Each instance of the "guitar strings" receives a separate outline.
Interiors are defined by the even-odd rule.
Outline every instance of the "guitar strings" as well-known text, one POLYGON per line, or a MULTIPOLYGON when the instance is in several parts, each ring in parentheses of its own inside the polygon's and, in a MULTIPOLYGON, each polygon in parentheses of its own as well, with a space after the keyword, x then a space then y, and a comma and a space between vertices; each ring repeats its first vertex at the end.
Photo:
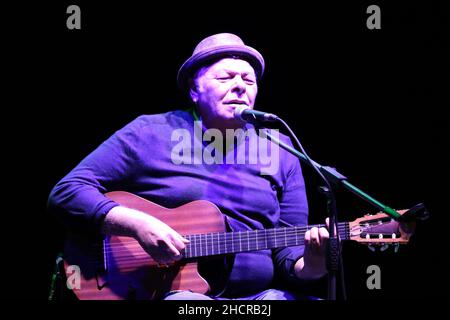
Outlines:
MULTIPOLYGON (((265 240, 259 238, 259 235, 255 231, 265 230, 261 229, 259 230, 253 230, 233 232, 219 233, 195 234, 184 236, 191 241, 187 246, 200 246, 203 248, 205 243, 207 244, 207 248, 213 248, 220 245, 218 244, 208 244, 208 239, 213 242, 217 242, 217 236, 224 235, 218 240, 221 246, 227 246, 237 242, 237 238, 240 237, 242 242, 242 237, 238 236, 235 236, 230 239, 229 234, 244 234, 248 241, 252 241, 253 244, 256 239, 258 243, 265 240), (254 233, 254 238, 252 239, 247 235, 248 231, 254 233)), ((325 225, 312 225, 314 226, 281 228, 275 229, 265 229, 268 230, 281 230, 286 229, 285 233, 281 234, 278 232, 272 232, 269 236, 277 242, 279 241, 283 241, 284 236, 291 237, 292 233, 296 237, 298 233, 302 233, 307 230, 313 227, 321 227, 325 225)), ((124 245, 134 243, 140 246, 135 239, 131 238, 128 240, 121 240, 120 243, 108 243, 108 248, 104 250, 107 253, 120 251, 124 245)), ((338 223, 338 230, 339 236, 343 239, 347 239, 349 231, 347 227, 346 223, 338 223)), ((379 226, 380 224, 376 223, 370 224, 369 225, 379 226)), ((385 233, 377 232, 377 234, 390 235, 385 233)), ((103 246, 100 246, 99 250, 101 250, 103 246)), ((264 236, 267 236, 267 232, 264 236)), ((123 248, 127 251, 127 248, 123 248)))
MULTIPOLYGON (((292 227, 280 228, 264 229, 250 230, 230 232, 218 232, 197 234, 185 235, 182 237, 195 237, 199 238, 210 237, 214 236, 214 238, 217 238, 217 235, 225 235, 225 237, 229 237, 230 234, 243 234, 252 233, 256 236, 258 236, 257 232, 264 233, 264 236, 268 235, 271 237, 284 237, 284 233, 289 234, 295 233, 293 234, 303 233, 315 227, 325 227, 325 225, 311 225, 313 226, 299 227, 292 227), (279 230, 287 230, 284 232, 279 230), (267 230, 266 233, 262 231, 267 230), (271 231, 273 230, 277 230, 279 231, 271 231)), ((346 229, 347 227, 345 223, 341 223, 343 224, 339 224, 338 229, 341 237, 343 232, 345 237, 346 229)), ((129 240, 122 240, 121 243, 136 242, 136 240, 130 237, 129 240)), ((225 239, 226 242, 229 239, 225 239)))
MULTIPOLYGON (((121 242, 121 244, 108 244, 104 251, 107 255, 113 253, 115 262, 121 263, 121 267, 126 267, 122 262, 131 262, 131 265, 141 261, 148 262, 154 261, 148 253, 146 253, 136 240, 130 239, 130 240, 121 242), (123 247, 122 243, 128 243, 134 246, 123 247), (133 252, 133 249, 138 249, 138 252, 133 252)), ((207 244, 206 248, 210 249, 201 250, 201 254, 191 255, 195 251, 193 247, 183 250, 184 258, 191 258, 209 256, 226 254, 226 253, 214 252, 215 247, 219 248, 218 246, 207 244)), ((285 236, 279 234, 275 236, 281 241, 292 242, 298 236, 296 230, 288 230, 285 236)), ((244 245, 245 250, 242 250, 242 246, 239 244, 240 250, 234 250, 235 252, 246 251, 254 251, 266 249, 270 249, 270 247, 257 248, 256 246, 250 247, 248 245, 244 245)), ((225 241, 221 241, 222 245, 219 247, 223 248, 232 244, 237 244, 237 238, 233 239, 226 239, 225 241)), ((340 236, 343 230, 346 234, 345 226, 339 225, 338 228, 340 236)), ((201 239, 200 243, 195 243, 198 239, 193 241, 187 245, 200 245, 201 247, 203 239, 201 239)), ((304 245, 304 239, 302 238, 294 245, 304 245)), ((94 263, 102 264, 102 260, 98 259, 89 262, 94 263)), ((227 253, 233 253, 228 246, 228 252, 227 253)), ((98 248, 98 254, 102 253, 100 248, 98 248)), ((191 235, 195 237, 199 235, 191 235)), ((304 228, 306 231, 307 227, 304 228)))
MULTIPOLYGON (((237 244, 237 237, 229 238, 229 234, 234 233, 238 233, 247 235, 247 240, 244 239, 244 243, 250 241, 254 244, 255 239, 258 243, 265 240, 259 239, 258 233, 265 229, 259 229, 257 230, 252 230, 233 232, 199 234, 185 235, 191 241, 183 252, 184 258, 186 259, 219 255, 244 251, 254 251, 266 249, 270 249, 270 247, 256 248, 251 248, 248 244, 243 246, 248 249, 242 250, 242 242, 239 246, 241 250, 230 250, 229 245, 237 244), (208 244, 208 237, 214 241, 214 236, 223 234, 225 238, 219 239, 220 244, 214 245, 214 243, 208 244), (218 252, 214 253, 215 247, 227 249, 231 252, 222 253, 218 252), (250 239, 248 233, 251 232, 255 234, 254 239, 250 239), (201 251, 200 254, 191 255, 196 251, 201 251), (196 250, 198 245, 200 250, 196 250)), ((131 238, 128 240, 123 240, 119 243, 108 243, 104 249, 102 245, 97 245, 98 254, 113 254, 115 262, 120 263, 120 268, 135 267, 136 263, 141 262, 156 263, 151 257, 139 244, 135 239, 131 238), (138 252, 133 252, 133 249, 138 249, 138 252), (128 247, 124 247, 127 243, 128 247)), ((284 240, 288 242, 292 241, 294 237, 298 238, 298 233, 302 233, 314 227, 326 227, 321 223, 320 225, 312 225, 300 227, 292 227, 267 229, 269 233, 266 232, 264 236, 269 235, 273 241, 272 244, 284 240), (286 230, 281 235, 279 230, 286 230)), ((346 239, 348 235, 348 222, 338 223, 338 233, 341 238, 346 239)), ((103 260, 98 259, 88 262, 103 265, 103 260)), ((302 236, 297 245, 304 245, 304 240, 302 236)), ((374 225, 379 227, 380 223, 367 223, 368 226, 374 225)), ((239 240, 242 241, 242 236, 239 240)))
MULTIPOLYGON (((152 261, 155 266, 157 265, 155 260, 147 253, 143 249, 138 253, 130 254, 129 250, 127 255, 114 255, 114 259, 108 259, 114 261, 114 265, 119 263, 121 268, 125 268, 129 267, 138 266, 148 262, 150 265, 152 261)), ((101 266, 103 267, 103 260, 96 258, 98 259, 86 261, 87 263, 101 266)), ((205 255, 193 257, 188 257, 184 256, 183 259, 191 259, 211 256, 224 255, 216 253, 218 254, 205 255)), ((303 241, 297 245, 304 245, 304 241, 303 241)), ((244 250, 247 251, 260 251, 255 249, 253 250, 244 250)), ((111 264, 110 262, 109 266, 110 268, 111 264)), ((266 248, 269 249, 271 248, 266 248)), ((262 250, 264 249, 259 249, 262 250)))
MULTIPOLYGON (((247 231, 242 232, 234 232, 234 234, 239 233, 245 237, 243 240, 241 236, 234 236, 231 238, 228 236, 221 237, 217 242, 217 236, 221 234, 219 233, 199 234, 186 236, 190 242, 186 246, 199 246, 211 248, 218 247, 225 247, 241 242, 241 243, 250 242, 254 244, 256 240, 259 243, 264 242, 265 238, 261 239, 256 233, 254 237, 247 236, 247 231)), ((303 237, 298 237, 298 231, 288 230, 284 233, 272 234, 267 234, 271 237, 269 242, 277 244, 282 244, 285 239, 290 242, 297 238, 299 240, 303 237)), ((107 246, 109 248, 104 250, 108 253, 115 250, 120 251, 120 248, 127 244, 136 244, 136 248, 141 246, 135 239, 131 238, 126 240, 121 240, 120 243, 108 243, 107 246)), ((347 237, 347 228, 344 226, 338 228, 339 236, 345 240, 347 237)), ((126 252, 128 250, 124 248, 126 252)))
MULTIPOLYGON (((244 246, 238 245, 235 240, 233 243, 237 245, 233 247, 235 250, 228 248, 230 247, 225 248, 225 246, 230 244, 231 242, 227 241, 225 245, 218 246, 209 244, 206 246, 202 246, 204 244, 200 242, 198 243, 190 243, 194 246, 189 247, 189 243, 187 248, 183 251, 185 258, 205 257, 206 256, 220 255, 230 253, 235 253, 245 251, 255 251, 260 250, 271 249, 271 246, 264 246, 260 248, 253 245, 248 247, 248 244, 244 244, 244 246), (221 252, 221 250, 215 250, 215 248, 223 248, 225 252, 221 252), (196 251, 195 246, 201 246, 201 253, 199 247, 196 251), (237 246, 239 246, 240 248, 238 251, 237 246), (199 251, 198 254, 194 252, 199 251)), ((109 248, 103 251, 108 254, 113 254, 115 258, 120 259, 121 257, 128 258, 135 258, 141 255, 145 256, 149 256, 144 250, 137 242, 133 242, 127 247, 119 246, 117 243, 117 247, 113 250, 109 248)), ((292 234, 286 237, 286 242, 289 242, 293 240, 292 234)), ((294 245, 296 246, 304 245, 304 240, 302 240, 294 245)), ((280 245, 282 246, 275 245, 275 248, 278 247, 295 246, 290 244, 288 245, 280 245)), ((98 254, 103 253, 99 247, 98 254)))
MULTIPOLYGON (((121 268, 134 267, 138 264, 142 264, 144 262, 150 263, 153 261, 156 266, 156 262, 136 243, 134 244, 138 245, 134 247, 134 249, 139 248, 141 252, 132 254, 132 257, 130 257, 130 250, 125 250, 124 254, 120 255, 117 251, 115 251, 114 260, 117 263, 119 263, 121 268)), ((209 255, 205 250, 205 254, 195 256, 200 257, 218 255, 225 253, 212 253, 212 249, 209 255)), ((256 247, 253 249, 246 248, 248 249, 242 251, 253 251, 265 249, 267 248, 256 249, 256 247)), ((299 245, 304 245, 304 239, 298 244, 299 245)), ((183 258, 196 258, 194 257, 190 257, 189 254, 183 258)), ((95 261, 93 262, 101 263, 101 261, 95 261)))
MULTIPOLYGON (((188 247, 193 246, 198 246, 205 247, 205 243, 208 248, 221 247, 227 247, 234 244, 239 243, 239 237, 241 242, 241 243, 250 242, 254 244, 256 240, 259 243, 263 242, 265 238, 261 239, 256 233, 254 238, 247 236, 247 231, 241 232, 234 232, 234 234, 240 233, 241 235, 244 234, 246 238, 243 241, 241 236, 235 236, 231 238, 228 236, 224 236, 217 241, 217 237, 220 233, 198 234, 186 236, 191 241, 187 245, 188 247)), ((129 251, 126 246, 130 247, 130 244, 134 244, 138 247, 141 248, 140 244, 134 238, 130 238, 125 240, 125 239, 117 243, 108 243, 106 248, 103 250, 103 245, 97 245, 96 250, 100 251, 101 250, 107 253, 116 252, 120 252, 122 248, 125 251, 129 251)), ((271 238, 270 243, 281 244, 285 239, 290 242, 296 239, 300 240, 303 238, 298 236, 298 229, 296 230, 288 230, 284 233, 272 234, 268 234, 271 238)), ((340 238, 347 239, 347 230, 345 226, 339 226, 338 231, 340 238)), ((228 233, 222 233, 227 235, 228 233)))

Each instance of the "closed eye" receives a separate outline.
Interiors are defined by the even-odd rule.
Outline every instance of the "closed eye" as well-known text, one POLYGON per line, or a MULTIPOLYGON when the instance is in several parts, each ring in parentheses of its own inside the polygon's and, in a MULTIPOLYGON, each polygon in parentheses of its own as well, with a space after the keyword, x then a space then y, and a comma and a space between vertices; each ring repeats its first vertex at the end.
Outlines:
MULTIPOLYGON (((215 79, 222 82, 226 82, 233 79, 235 77, 229 76, 225 76, 227 77, 218 77, 215 79)), ((246 78, 242 80, 248 85, 251 85, 255 84, 256 81, 252 79, 246 78)))
POLYGON ((225 81, 230 80, 233 78, 231 76, 228 76, 224 77, 217 77, 216 79, 220 81, 225 81))

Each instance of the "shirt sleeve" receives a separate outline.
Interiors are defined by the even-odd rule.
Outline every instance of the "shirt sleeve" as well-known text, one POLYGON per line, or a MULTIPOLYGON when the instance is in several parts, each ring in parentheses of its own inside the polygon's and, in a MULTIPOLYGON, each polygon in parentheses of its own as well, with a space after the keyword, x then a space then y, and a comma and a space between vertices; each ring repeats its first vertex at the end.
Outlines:
POLYGON ((137 119, 114 134, 84 159, 68 174, 55 185, 48 198, 48 208, 51 213, 57 216, 71 231, 98 234, 101 222, 104 217, 111 209, 119 204, 104 195, 108 191, 123 189, 127 182, 133 174, 135 168, 139 126, 139 121, 137 119))
MULTIPOLYGON (((308 222, 308 205, 305 185, 299 160, 293 156, 289 154, 291 162, 290 167, 286 175, 285 181, 280 201, 280 227, 289 226, 305 226, 308 222)), ((294 273, 294 268, 295 262, 303 256, 304 250, 304 245, 273 249, 273 253, 276 270, 281 276, 282 279, 289 281, 298 280, 294 273)))

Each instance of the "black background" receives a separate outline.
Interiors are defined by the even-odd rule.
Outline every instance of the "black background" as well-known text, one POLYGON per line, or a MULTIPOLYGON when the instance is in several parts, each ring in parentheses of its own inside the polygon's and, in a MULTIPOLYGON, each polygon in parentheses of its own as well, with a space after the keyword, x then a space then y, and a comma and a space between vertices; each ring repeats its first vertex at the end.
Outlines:
MULTIPOLYGON (((45 211, 47 198, 52 186, 99 144, 117 130, 141 114, 152 114, 186 107, 187 101, 178 91, 175 79, 179 67, 191 54, 196 44, 206 36, 221 32, 236 33, 249 45, 259 50, 265 58, 266 69, 255 108, 276 113, 290 124, 313 159, 322 164, 334 166, 354 184, 389 206, 400 210, 424 201, 432 215, 431 219, 419 225, 410 243, 395 254, 390 250, 374 253, 359 244, 348 243, 343 247, 348 299, 420 298, 440 298, 448 287, 447 207, 448 189, 448 119, 444 112, 448 107, 448 57, 443 41, 448 42, 448 15, 441 2, 399 2, 395 4, 376 1, 352 3, 346 1, 293 3, 283 2, 227 3, 197 2, 181 5, 174 3, 91 2, 78 0, 27 4, 3 13, 14 17, 8 25, 5 65, 12 71, 7 73, 7 113, 4 119, 5 176, 9 176, 4 202, 12 205, 5 214, 13 222, 5 222, 4 231, 10 252, 5 275, 9 288, 8 297, 46 300, 55 254, 61 249, 63 238, 61 226, 45 211), (381 6, 381 30, 368 30, 366 9, 371 3, 381 6), (66 9, 72 3, 81 7, 81 30, 68 30, 66 9), (381 268, 381 290, 368 290, 366 268, 373 263, 381 268)), ((346 191, 337 190, 340 220, 351 220, 376 210, 346 191)), ((304 167, 311 207, 310 223, 321 223, 326 216, 323 200, 316 191, 319 180, 304 167)))

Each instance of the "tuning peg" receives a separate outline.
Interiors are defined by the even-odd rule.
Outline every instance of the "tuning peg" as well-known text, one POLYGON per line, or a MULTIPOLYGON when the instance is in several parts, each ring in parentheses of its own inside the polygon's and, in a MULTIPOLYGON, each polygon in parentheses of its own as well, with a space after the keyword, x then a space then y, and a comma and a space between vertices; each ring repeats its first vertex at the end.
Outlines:
POLYGON ((382 250, 382 252, 386 250, 389 246, 388 244, 384 244, 380 249, 381 252, 382 250))
POLYGON ((374 246, 370 245, 369 244, 368 249, 371 250, 373 253, 374 251, 375 253, 376 249, 374 246))
POLYGON ((394 252, 397 253, 399 249, 400 246, 399 243, 396 243, 392 246, 394 246, 394 252))

